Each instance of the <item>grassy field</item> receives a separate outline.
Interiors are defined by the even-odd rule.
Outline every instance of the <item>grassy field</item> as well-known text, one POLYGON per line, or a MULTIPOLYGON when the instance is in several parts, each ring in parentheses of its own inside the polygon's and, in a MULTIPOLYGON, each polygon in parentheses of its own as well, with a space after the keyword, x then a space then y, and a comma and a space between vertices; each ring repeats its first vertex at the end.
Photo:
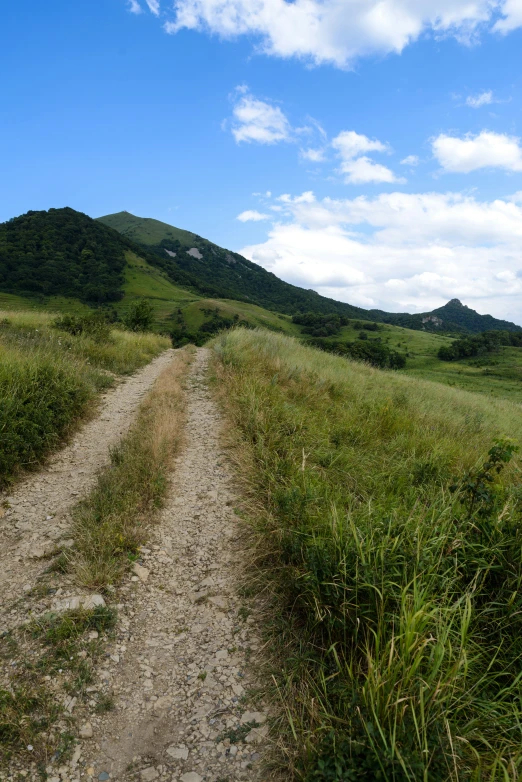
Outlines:
POLYGON ((272 593, 274 663, 279 691, 287 718, 288 758, 297 778, 315 782, 368 781, 518 780, 522 769, 522 693, 520 663, 522 656, 522 497, 519 487, 520 463, 512 449, 522 443, 522 419, 517 405, 394 372, 382 372, 299 345, 287 336, 238 329, 215 340, 216 369, 222 401, 240 438, 236 455, 248 489, 257 569, 252 575, 254 590, 272 593))
POLYGON ((56 315, 47 312, 0 310, 0 396, 2 403, 0 410, 0 486, 4 486, 17 475, 22 468, 29 469, 38 465, 43 457, 57 446, 67 434, 88 411, 96 393, 112 384, 115 376, 127 374, 144 365, 160 352, 171 345, 168 339, 152 334, 136 334, 117 329, 112 330, 108 338, 102 342, 86 336, 73 336, 51 327, 56 315))
MULTIPOLYGON (((430 380, 465 390, 485 394, 492 397, 509 399, 515 402, 522 402, 522 348, 503 347, 498 354, 493 354, 479 358, 473 358, 460 361, 446 362, 438 359, 437 354, 440 346, 452 343, 452 337, 383 324, 379 324, 382 328, 377 332, 368 332, 369 339, 379 338, 393 349, 407 356, 406 368, 402 371, 416 378, 430 380)), ((340 340, 353 341, 358 339, 360 330, 352 327, 344 327, 334 341, 340 340)))

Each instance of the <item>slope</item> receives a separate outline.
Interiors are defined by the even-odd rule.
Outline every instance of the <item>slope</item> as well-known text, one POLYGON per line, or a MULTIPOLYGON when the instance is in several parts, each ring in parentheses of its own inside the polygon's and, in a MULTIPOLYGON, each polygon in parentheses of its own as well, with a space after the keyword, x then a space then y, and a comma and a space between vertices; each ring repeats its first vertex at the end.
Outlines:
POLYGON ((355 318, 363 318, 413 329, 442 333, 479 332, 489 329, 499 329, 517 331, 522 327, 510 322, 496 319, 489 315, 481 315, 456 299, 433 311, 419 314, 391 313, 375 309, 369 311, 352 305, 323 297, 313 291, 303 289, 285 282, 237 253, 226 250, 195 234, 151 218, 141 218, 124 211, 98 218, 103 223, 115 229, 128 238, 151 251, 165 263, 165 259, 173 261, 178 269, 182 269, 195 280, 199 290, 215 297, 247 301, 282 313, 293 314, 299 311, 310 311, 318 313, 336 313, 355 318), (215 290, 210 294, 209 287, 215 290))
POLYGON ((123 212, 98 218, 100 222, 119 231, 126 237, 130 237, 161 259, 162 265, 168 271, 165 265, 166 259, 195 280, 198 290, 214 297, 244 301, 283 313, 292 314, 300 310, 320 312, 337 312, 354 318, 367 316, 367 311, 349 304, 326 298, 311 290, 306 290, 285 282, 263 268, 234 252, 226 250, 199 236, 173 227, 167 224, 145 218, 139 218, 127 212, 123 212))

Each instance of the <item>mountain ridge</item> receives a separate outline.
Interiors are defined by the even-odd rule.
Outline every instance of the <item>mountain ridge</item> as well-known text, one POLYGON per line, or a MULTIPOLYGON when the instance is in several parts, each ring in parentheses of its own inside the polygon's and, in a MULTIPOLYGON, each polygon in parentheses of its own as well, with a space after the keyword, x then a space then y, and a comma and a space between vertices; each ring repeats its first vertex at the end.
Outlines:
MULTIPOLYGON (((241 302, 287 316, 304 312, 341 315, 356 320, 368 320, 437 333, 477 333, 487 330, 521 331, 522 327, 511 322, 479 314, 455 298, 431 312, 415 314, 368 310, 321 296, 317 292, 292 285, 237 253, 225 249, 196 234, 150 218, 140 218, 128 212, 121 212, 94 219, 69 207, 44 211, 32 211, 0 224, 0 292, 29 296, 68 296, 92 306, 119 302, 124 297, 131 253, 159 271, 172 284, 183 287, 191 296, 241 302)), ((179 306, 173 301, 172 311, 179 306)))
POLYGON ((248 285, 264 283, 283 286, 285 291, 299 299, 299 309, 324 313, 335 312, 354 318, 367 319, 413 329, 436 332, 477 333, 490 329, 498 330, 519 331, 522 327, 514 323, 478 313, 455 299, 430 312, 413 314, 407 313, 391 313, 378 309, 368 310, 321 296, 314 291, 309 291, 282 281, 271 273, 237 253, 226 250, 194 233, 151 218, 141 218, 124 211, 96 218, 127 236, 132 236, 133 241, 149 249, 159 257, 166 255, 175 257, 177 265, 199 279, 207 278, 211 273, 213 282, 223 288, 225 293, 224 297, 234 298, 288 314, 295 314, 297 303, 287 306, 272 291, 264 296, 245 296, 245 284, 239 291, 237 274, 255 271, 248 281, 248 285), (224 267, 217 269, 217 261, 224 252, 224 267), (189 254, 190 249, 197 250, 202 258, 189 254))

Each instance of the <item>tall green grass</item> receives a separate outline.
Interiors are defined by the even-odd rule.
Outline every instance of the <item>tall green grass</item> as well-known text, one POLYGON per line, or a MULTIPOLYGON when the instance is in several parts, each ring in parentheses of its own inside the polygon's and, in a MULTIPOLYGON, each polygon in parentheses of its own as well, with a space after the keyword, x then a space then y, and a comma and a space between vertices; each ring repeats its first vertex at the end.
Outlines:
POLYGON ((157 335, 137 334, 114 330, 106 341, 100 342, 88 337, 65 334, 52 328, 53 315, 31 311, 27 312, 0 312, 0 488, 5 487, 21 469, 28 469, 36 466, 45 455, 55 448, 81 417, 86 414, 96 393, 112 384, 116 375, 128 374, 149 361, 160 352, 170 346, 170 341, 157 335))
MULTIPOLYGON (((348 780, 516 780, 522 769, 522 492, 519 487, 520 466, 516 459, 484 479, 484 463, 496 439, 508 435, 522 443, 522 419, 517 406, 389 372, 385 373, 304 347, 288 337, 240 330, 219 337, 214 346, 223 399, 240 434, 257 533, 258 578, 270 582, 281 621, 276 624, 283 664, 279 684, 288 715, 297 776, 310 782, 344 782, 348 780)), ((499 450, 508 458, 511 445, 505 442, 499 450)))

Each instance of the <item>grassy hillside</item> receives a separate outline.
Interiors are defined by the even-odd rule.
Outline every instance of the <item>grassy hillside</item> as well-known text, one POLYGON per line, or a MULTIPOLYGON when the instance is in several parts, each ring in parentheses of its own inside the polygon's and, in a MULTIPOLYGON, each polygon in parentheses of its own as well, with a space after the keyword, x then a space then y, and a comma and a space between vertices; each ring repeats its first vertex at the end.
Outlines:
POLYGON ((21 469, 35 468, 46 454, 57 446, 63 438, 88 411, 97 392, 111 385, 116 375, 126 374, 145 364, 160 352, 170 346, 170 340, 151 334, 135 334, 115 328, 102 339, 91 336, 74 336, 52 327, 56 316, 50 312, 0 310, 0 421, 0 486, 6 485, 21 469))
POLYGON ((521 326, 505 321, 496 319, 489 315, 482 316, 456 299, 431 312, 412 315, 405 313, 389 313, 379 310, 367 310, 320 296, 313 291, 298 288, 282 281, 256 264, 249 261, 237 253, 226 250, 197 235, 156 220, 134 216, 127 211, 97 218, 102 222, 134 241, 149 248, 161 259, 170 258, 177 268, 181 268, 197 280, 202 292, 208 284, 214 288, 213 296, 250 301, 268 309, 291 314, 301 311, 324 313, 336 312, 354 318, 366 318, 418 330, 437 332, 464 332, 477 333, 489 329, 521 330, 521 326))
POLYGON ((262 327, 271 330, 280 331, 294 335, 299 335, 299 328, 293 324, 289 316, 278 314, 252 304, 231 300, 209 299, 201 299, 185 307, 182 312, 184 319, 189 329, 198 330, 207 318, 206 311, 218 309, 222 317, 233 318, 236 314, 240 320, 248 322, 252 326, 262 327))
POLYGON ((109 226, 136 243, 153 246, 160 245, 163 240, 177 240, 186 247, 191 247, 196 239, 200 239, 197 235, 153 219, 137 217, 126 211, 117 213, 98 218, 99 221, 109 226))
POLYGON ((253 591, 272 590, 274 619, 271 643, 277 663, 279 695, 287 714, 287 738, 299 778, 311 782, 396 780, 516 780, 522 768, 522 686, 520 681, 522 582, 522 502, 519 489, 519 461, 512 449, 522 443, 522 422, 518 405, 489 399, 399 373, 383 373, 300 345, 287 337, 264 332, 236 331, 218 338, 214 347, 223 403, 240 437, 238 459, 250 490, 256 531, 253 591))
MULTIPOLYGON (((522 403, 522 348, 502 347, 497 353, 482 357, 472 358, 451 362, 441 361, 437 355, 441 346, 451 344, 454 339, 443 335, 404 328, 387 324, 379 324, 379 332, 368 332, 368 338, 381 340, 392 349, 406 356, 406 367, 401 371, 419 379, 431 380, 450 386, 499 398, 509 399, 517 403, 522 403)), ((353 341, 358 339, 360 331, 352 325, 343 328, 336 337, 324 340, 325 344, 340 341, 353 341)), ((306 335, 301 333, 302 338, 307 339, 306 335)))
POLYGON ((292 314, 302 309, 320 312, 339 312, 355 317, 365 317, 366 311, 348 304, 323 297, 313 291, 302 289, 284 282, 257 264, 253 263, 237 253, 222 248, 199 236, 158 221, 137 217, 127 212, 97 218, 101 222, 119 231, 126 237, 132 237, 163 261, 169 259, 175 269, 181 270, 195 280, 200 291, 208 296, 209 288, 213 298, 235 299, 287 314, 292 314))
POLYGON ((126 255, 127 264, 125 271, 124 296, 116 308, 122 315, 127 311, 130 304, 137 299, 144 298, 150 301, 154 309, 157 328, 164 328, 168 326, 174 312, 179 308, 198 300, 198 296, 185 289, 174 285, 163 271, 151 265, 135 253, 127 250, 126 255))

